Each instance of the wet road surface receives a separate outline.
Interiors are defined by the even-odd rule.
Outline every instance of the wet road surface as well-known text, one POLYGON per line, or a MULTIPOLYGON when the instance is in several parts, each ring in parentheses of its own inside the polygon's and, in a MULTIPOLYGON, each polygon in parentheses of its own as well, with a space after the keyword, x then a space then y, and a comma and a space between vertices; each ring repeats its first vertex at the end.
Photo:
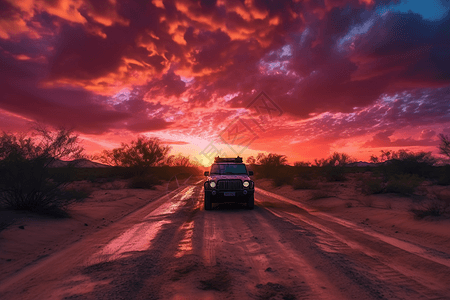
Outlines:
POLYGON ((255 210, 246 210, 244 206, 232 204, 215 205, 212 211, 204 211, 202 184, 187 186, 154 202, 63 250, 27 268, 0 283, 0 299, 450 299, 450 255, 383 235, 344 220, 310 210, 299 203, 260 189, 255 192, 255 210))

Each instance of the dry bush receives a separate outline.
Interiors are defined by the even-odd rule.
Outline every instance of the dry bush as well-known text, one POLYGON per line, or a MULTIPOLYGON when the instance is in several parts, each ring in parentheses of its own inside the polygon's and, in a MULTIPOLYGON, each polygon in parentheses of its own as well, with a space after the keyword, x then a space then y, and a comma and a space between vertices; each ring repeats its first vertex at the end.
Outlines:
POLYGON ((292 184, 293 180, 293 179, 292 175, 287 173, 281 172, 280 172, 276 175, 278 176, 273 177, 273 185, 276 187, 280 187, 280 186, 288 184, 288 185, 292 184))
POLYGON ((390 179, 387 183, 385 189, 386 192, 391 193, 398 193, 402 194, 407 195, 413 194, 416 188, 420 185, 423 180, 416 175, 414 173, 413 175, 409 174, 399 174, 401 175, 396 175, 391 177, 390 179))
POLYGON ((252 168, 255 172, 255 176, 259 179, 264 178, 269 178, 273 180, 273 185, 277 187, 287 184, 291 184, 294 177, 293 171, 293 167, 286 165, 287 160, 286 156, 272 153, 266 155, 262 153, 259 153, 256 159, 252 157, 246 160, 252 164, 252 168))
POLYGON ((310 180, 319 179, 320 175, 319 172, 319 168, 316 166, 311 166, 311 164, 310 163, 296 162, 294 165, 294 172, 295 170, 294 176, 305 180, 310 180))
POLYGON ((382 151, 381 159, 375 156, 371 157, 372 161, 382 163, 379 167, 384 175, 386 179, 396 175, 409 174, 413 175, 414 174, 421 177, 429 178, 433 175, 434 169, 434 165, 438 160, 432 156, 431 152, 417 152, 417 153, 402 149, 398 151, 382 151))
POLYGON ((158 179, 151 175, 147 175, 145 176, 136 176, 131 179, 129 186, 130 188, 139 189, 155 189, 155 185, 157 185, 161 183, 158 179))
POLYGON ((421 219, 427 216, 439 216, 444 215, 450 213, 450 195, 438 192, 434 192, 434 198, 423 202, 419 207, 411 209, 411 211, 417 219, 421 219))
POLYGON ((361 179, 361 189, 362 193, 366 195, 377 194, 382 193, 384 190, 384 186, 382 178, 378 178, 370 176, 362 176, 361 179))
POLYGON ((5 229, 9 227, 9 226, 13 224, 13 221, 0 221, 0 232, 5 229))
POLYGON ((64 189, 69 183, 73 181, 75 168, 71 167, 59 168, 61 172, 55 173, 52 169, 52 164, 61 159, 81 158, 83 149, 78 143, 78 137, 68 130, 50 131, 44 128, 37 128, 32 136, 21 136, 5 133, 0 138, 0 204, 10 209, 34 211, 59 217, 67 216, 65 209, 72 199, 68 199, 64 189))
POLYGON ((133 168, 138 175, 145 173, 148 168, 153 166, 162 165, 166 159, 171 148, 169 146, 163 145, 161 141, 157 138, 150 138, 141 136, 131 142, 130 144, 122 143, 121 147, 110 150, 105 150, 94 158, 99 160, 103 163, 110 165, 133 168))
POLYGON ((343 181, 347 180, 345 173, 346 173, 346 165, 347 165, 354 160, 347 154, 334 152, 329 158, 319 160, 315 159, 315 165, 320 168, 321 175, 328 181, 332 182, 333 181, 343 181))
POLYGON ((305 189, 316 189, 318 185, 318 183, 317 181, 307 180, 299 178, 294 178, 292 185, 294 190, 305 189))
POLYGON ((445 186, 450 185, 450 165, 445 165, 440 168, 440 172, 437 183, 438 185, 442 185, 445 186))
POLYGON ((101 185, 100 188, 104 190, 118 190, 126 188, 131 184, 127 181, 121 180, 115 180, 111 182, 107 182, 101 185))
POLYGON ((311 197, 310 200, 315 200, 320 199, 333 197, 334 195, 333 196, 330 192, 323 190, 316 190, 311 193, 311 197))

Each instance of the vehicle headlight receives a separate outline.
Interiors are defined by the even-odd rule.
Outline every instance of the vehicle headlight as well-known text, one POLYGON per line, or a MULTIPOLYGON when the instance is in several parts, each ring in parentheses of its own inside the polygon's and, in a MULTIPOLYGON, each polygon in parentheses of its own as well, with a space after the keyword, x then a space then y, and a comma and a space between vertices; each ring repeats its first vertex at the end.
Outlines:
POLYGON ((244 187, 246 188, 250 186, 250 183, 248 181, 244 181, 243 184, 244 187))
POLYGON ((214 181, 211 181, 209 184, 211 188, 215 188, 216 184, 214 181))

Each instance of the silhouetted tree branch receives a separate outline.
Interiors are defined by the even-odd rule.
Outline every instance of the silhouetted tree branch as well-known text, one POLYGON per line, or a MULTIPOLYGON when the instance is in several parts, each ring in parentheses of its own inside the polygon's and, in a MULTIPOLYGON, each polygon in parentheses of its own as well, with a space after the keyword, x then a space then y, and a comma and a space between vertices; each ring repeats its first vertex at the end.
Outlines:
POLYGON ((11 134, 4 132, 0 138, 0 203, 10 208, 36 211, 54 209, 59 209, 65 205, 65 200, 61 198, 62 187, 71 181, 70 174, 66 174, 66 176, 56 175, 52 175, 49 169, 53 162, 60 159, 73 159, 82 157, 83 148, 78 143, 78 136, 73 134, 70 130, 62 129, 55 131, 51 131, 45 128, 35 128, 34 134, 30 136, 11 134))
POLYGON ((441 154, 443 154, 450 158, 450 142, 449 137, 443 134, 439 134, 440 142, 439 149, 441 154))
POLYGON ((103 163, 115 166, 128 167, 135 168, 138 173, 141 174, 145 172, 149 167, 162 165, 167 159, 168 152, 171 150, 170 146, 162 145, 160 140, 156 138, 138 137, 137 139, 132 141, 130 144, 122 143, 121 147, 110 150, 105 150, 98 156, 94 156, 94 159, 100 160, 103 163))

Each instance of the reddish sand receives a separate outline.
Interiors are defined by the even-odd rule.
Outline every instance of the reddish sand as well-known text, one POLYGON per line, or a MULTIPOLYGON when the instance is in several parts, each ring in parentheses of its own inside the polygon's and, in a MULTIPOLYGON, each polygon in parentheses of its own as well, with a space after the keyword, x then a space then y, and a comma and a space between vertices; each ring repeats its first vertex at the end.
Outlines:
POLYGON ((68 246, 79 240, 84 236, 88 235, 120 219, 131 212, 156 199, 166 192, 166 185, 156 186, 155 190, 133 189, 125 189, 126 182, 121 181, 99 184, 92 184, 84 181, 73 183, 73 187, 88 189, 92 190, 92 194, 85 200, 71 204, 68 210, 70 218, 57 219, 38 215, 33 213, 25 212, 0 211, 0 219, 4 222, 14 222, 7 228, 0 232, 0 267, 2 271, 0 275, 0 281, 19 270, 38 261, 43 258, 68 246))
POLYGON ((438 186, 432 186, 426 183, 417 190, 421 195, 404 196, 392 193, 388 194, 364 195, 358 190, 356 176, 350 176, 349 180, 344 182, 318 182, 317 189, 305 190, 295 190, 289 185, 274 187, 271 180, 264 179, 256 181, 256 186, 299 202, 316 211, 325 212, 339 218, 356 223, 380 233, 423 246, 428 247, 447 253, 450 248, 450 216, 428 216, 422 219, 417 219, 410 209, 420 208, 433 197, 435 192, 445 195, 450 196, 450 187, 438 186))

